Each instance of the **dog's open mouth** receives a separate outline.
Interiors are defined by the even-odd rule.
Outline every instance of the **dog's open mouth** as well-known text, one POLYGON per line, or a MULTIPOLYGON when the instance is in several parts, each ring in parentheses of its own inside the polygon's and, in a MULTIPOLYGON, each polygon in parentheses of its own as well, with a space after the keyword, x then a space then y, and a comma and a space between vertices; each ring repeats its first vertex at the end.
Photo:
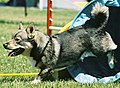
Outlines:
POLYGON ((23 53, 25 49, 21 48, 18 48, 13 50, 7 55, 10 56, 15 56, 19 55, 23 53))

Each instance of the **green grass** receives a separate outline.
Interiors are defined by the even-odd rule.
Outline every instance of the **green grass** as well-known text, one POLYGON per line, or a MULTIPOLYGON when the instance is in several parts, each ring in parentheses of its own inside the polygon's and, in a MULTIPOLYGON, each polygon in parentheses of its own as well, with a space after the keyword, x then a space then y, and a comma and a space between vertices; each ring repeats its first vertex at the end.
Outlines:
POLYGON ((9 1, 10 0, 0 0, 1 3, 5 3, 9 1))
MULTIPOLYGON (((0 74, 5 73, 32 73, 39 72, 39 70, 35 68, 32 68, 28 61, 26 57, 22 56, 13 57, 9 57, 7 56, 8 52, 3 48, 2 44, 10 39, 12 34, 17 30, 19 22, 22 21, 26 27, 29 23, 34 22, 36 26, 41 32, 46 33, 46 29, 47 21, 46 23, 47 15, 46 10, 40 11, 38 9, 34 8, 29 8, 28 11, 28 15, 26 18, 24 15, 24 8, 2 7, 0 7, 0 45, 0 74)), ((31 82, 34 78, 34 76, 29 77, 25 76, 21 77, 18 76, 14 77, 0 77, 0 88, 120 88, 120 84, 118 83, 100 84, 81 84, 72 80, 67 81, 63 80, 57 81, 46 81, 42 82, 38 85, 32 85, 31 82)), ((79 11, 67 10, 59 10, 55 9, 53 13, 53 25, 58 26, 63 26, 73 19, 77 13, 79 11)), ((59 31, 55 31, 52 33, 56 33, 59 31)))

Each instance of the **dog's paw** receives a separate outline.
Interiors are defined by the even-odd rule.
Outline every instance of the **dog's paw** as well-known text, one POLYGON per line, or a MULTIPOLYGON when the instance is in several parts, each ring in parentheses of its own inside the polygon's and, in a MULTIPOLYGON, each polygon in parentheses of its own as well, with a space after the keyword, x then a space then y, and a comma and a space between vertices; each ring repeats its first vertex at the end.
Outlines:
POLYGON ((108 64, 111 69, 115 68, 114 67, 114 62, 115 58, 114 57, 114 53, 111 51, 110 53, 109 51, 107 55, 108 59, 108 64))
POLYGON ((114 67, 114 59, 110 59, 112 60, 108 61, 109 66, 112 70, 114 67))
POLYGON ((109 66, 112 70, 114 67, 114 62, 109 62, 109 66))
POLYGON ((40 80, 35 78, 31 83, 32 84, 36 85, 40 83, 42 81, 40 80))

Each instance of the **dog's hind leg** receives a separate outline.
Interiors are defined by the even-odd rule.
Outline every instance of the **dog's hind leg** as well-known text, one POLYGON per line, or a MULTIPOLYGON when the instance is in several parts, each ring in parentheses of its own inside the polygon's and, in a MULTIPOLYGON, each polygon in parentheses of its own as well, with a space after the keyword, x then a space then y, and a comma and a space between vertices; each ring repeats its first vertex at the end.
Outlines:
POLYGON ((80 59, 83 63, 84 58, 87 57, 91 56, 96 57, 91 51, 87 51, 83 52, 83 53, 80 58, 80 59))
POLYGON ((57 71, 56 71, 52 73, 52 78, 53 76, 54 80, 59 80, 59 76, 57 71))
POLYGON ((114 53, 115 52, 111 51, 107 53, 108 61, 109 66, 112 70, 114 67, 114 61, 115 61, 114 57, 114 53))

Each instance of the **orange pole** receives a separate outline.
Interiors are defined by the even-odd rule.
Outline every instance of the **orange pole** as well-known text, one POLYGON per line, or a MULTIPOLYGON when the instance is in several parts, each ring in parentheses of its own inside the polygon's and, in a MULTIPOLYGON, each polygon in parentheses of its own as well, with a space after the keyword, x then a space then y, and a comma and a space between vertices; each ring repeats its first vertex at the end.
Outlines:
POLYGON ((51 25, 52 27, 52 19, 53 21, 52 16, 52 10, 53 12, 52 5, 52 0, 48 0, 47 15, 47 34, 50 35, 51 35, 52 31, 50 28, 51 25))

